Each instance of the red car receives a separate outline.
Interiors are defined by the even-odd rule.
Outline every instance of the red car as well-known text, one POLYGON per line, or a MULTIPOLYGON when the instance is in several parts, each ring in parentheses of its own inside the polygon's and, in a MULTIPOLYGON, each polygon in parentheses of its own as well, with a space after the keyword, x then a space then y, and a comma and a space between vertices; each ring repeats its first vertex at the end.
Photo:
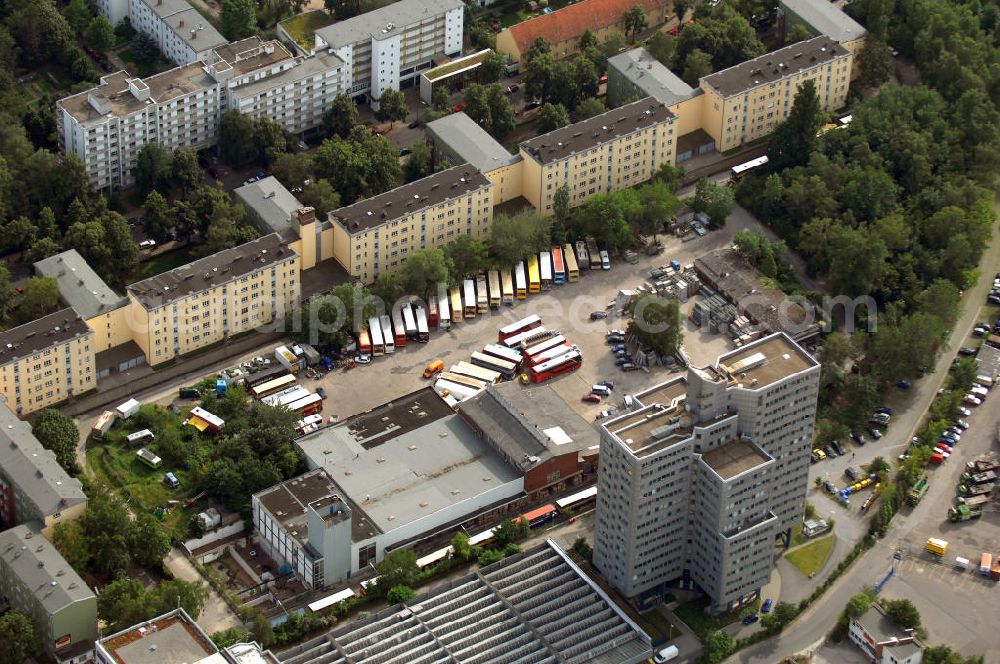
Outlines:
POLYGON ((460 102, 460 103, 454 106, 453 109, 454 112, 459 112, 463 111, 466 106, 465 102, 460 102))
POLYGON ((666 32, 670 35, 673 36, 677 36, 679 31, 677 27, 672 27, 666 32))
POLYGON ((378 135, 382 135, 385 131, 383 129, 376 125, 375 125, 370 128, 372 134, 378 135))
POLYGON ((608 75, 602 75, 599 79, 599 84, 603 84, 607 83, 608 79, 608 75))
POLYGON ((593 403, 601 403, 601 398, 598 394, 590 393, 583 396, 581 400, 584 402, 593 403))

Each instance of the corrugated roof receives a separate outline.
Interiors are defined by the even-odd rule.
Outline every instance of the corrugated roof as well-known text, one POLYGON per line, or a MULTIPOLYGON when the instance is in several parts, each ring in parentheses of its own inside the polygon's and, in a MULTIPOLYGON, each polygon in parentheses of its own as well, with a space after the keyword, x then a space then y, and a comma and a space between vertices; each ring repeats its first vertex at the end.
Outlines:
POLYGON ((127 304, 127 298, 114 292, 90 266, 74 248, 34 263, 34 270, 41 276, 54 278, 58 281, 60 294, 66 305, 76 310, 82 318, 89 319, 99 314, 105 314, 127 304))
POLYGON ((537 37, 541 37, 554 44, 570 40, 576 41, 587 30, 595 31, 621 22, 623 13, 637 4, 648 13, 666 4, 666 0, 583 0, 559 10, 518 23, 508 28, 521 55, 524 56, 537 37))

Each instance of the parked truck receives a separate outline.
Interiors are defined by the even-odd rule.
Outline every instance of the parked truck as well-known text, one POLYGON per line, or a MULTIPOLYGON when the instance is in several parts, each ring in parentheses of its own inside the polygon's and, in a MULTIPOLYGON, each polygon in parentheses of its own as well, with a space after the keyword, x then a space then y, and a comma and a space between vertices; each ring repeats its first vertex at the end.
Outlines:
POLYGON ((985 576, 990 576, 992 568, 993 561, 993 557, 989 552, 985 552, 981 554, 980 566, 979 569, 981 574, 985 576))
POLYGON ((965 497, 961 496, 956 499, 956 506, 961 505, 966 505, 970 507, 982 507, 989 501, 989 497, 985 495, 977 495, 975 496, 971 496, 965 497))
POLYGON ((963 473, 961 478, 963 483, 968 484, 983 484, 995 482, 997 476, 994 471, 985 471, 987 472, 968 473, 970 472, 963 473))
POLYGON ((315 367, 321 363, 321 355, 311 344, 300 344, 303 355, 309 367, 315 367))
POLYGON ((292 353, 293 352, 283 345, 276 348, 274 354, 279 363, 289 371, 294 374, 298 373, 302 367, 302 361, 292 353))
POLYGON ((91 433, 95 440, 101 440, 103 437, 112 426, 117 419, 117 415, 115 411, 107 410, 100 415, 94 425, 93 425, 91 433))
POLYGON ((940 557, 946 554, 948 546, 948 542, 942 539, 936 538, 929 538, 925 545, 925 550, 932 554, 940 557))
POLYGON ((978 518, 982 516, 982 507, 977 507, 973 508, 963 504, 956 507, 949 508, 948 515, 950 521, 955 522, 959 522, 966 521, 978 518))
POLYGON ((907 495, 907 502, 912 506, 916 506, 926 493, 929 486, 929 478, 924 474, 910 490, 907 495))
POLYGON ((992 483, 978 484, 960 484, 958 488, 959 495, 964 496, 989 495, 993 490, 997 484, 990 482, 992 483))

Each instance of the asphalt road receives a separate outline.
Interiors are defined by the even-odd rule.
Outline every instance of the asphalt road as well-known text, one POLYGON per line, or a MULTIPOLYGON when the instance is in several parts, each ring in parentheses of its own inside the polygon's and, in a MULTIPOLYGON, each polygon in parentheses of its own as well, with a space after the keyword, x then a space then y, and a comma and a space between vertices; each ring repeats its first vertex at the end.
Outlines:
MULTIPOLYGON (((838 580, 828 592, 780 635, 739 652, 725 661, 759 664, 770 664, 785 656, 792 655, 815 647, 833 626, 838 615, 850 597, 864 585, 880 579, 889 568, 892 557, 898 546, 912 538, 923 523, 940 521, 941 502, 928 495, 910 514, 897 516, 888 535, 854 563, 848 572, 838 580)), ((917 382, 910 391, 910 406, 895 413, 893 427, 881 444, 862 448, 864 454, 873 457, 877 448, 897 448, 912 437, 946 377, 956 349, 961 346, 979 317, 981 309, 992 282, 989 277, 1000 263, 1000 226, 995 225, 991 242, 980 263, 980 270, 984 275, 964 296, 962 312, 950 336, 948 348, 938 358, 934 372, 917 382)), ((954 482, 938 481, 931 486, 933 491, 953 490, 954 482)), ((995 199, 994 210, 1000 213, 1000 205, 995 199)), ((959 464, 952 464, 948 471, 954 472, 959 464)), ((878 449, 884 456, 886 449, 878 449)))

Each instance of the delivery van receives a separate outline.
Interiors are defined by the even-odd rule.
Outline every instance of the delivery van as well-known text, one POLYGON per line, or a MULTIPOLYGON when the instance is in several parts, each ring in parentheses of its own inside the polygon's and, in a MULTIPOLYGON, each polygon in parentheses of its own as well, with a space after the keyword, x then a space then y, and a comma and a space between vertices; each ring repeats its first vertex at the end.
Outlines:
POLYGON ((423 373, 423 378, 428 379, 444 370, 444 365, 443 360, 437 359, 428 364, 423 373))

